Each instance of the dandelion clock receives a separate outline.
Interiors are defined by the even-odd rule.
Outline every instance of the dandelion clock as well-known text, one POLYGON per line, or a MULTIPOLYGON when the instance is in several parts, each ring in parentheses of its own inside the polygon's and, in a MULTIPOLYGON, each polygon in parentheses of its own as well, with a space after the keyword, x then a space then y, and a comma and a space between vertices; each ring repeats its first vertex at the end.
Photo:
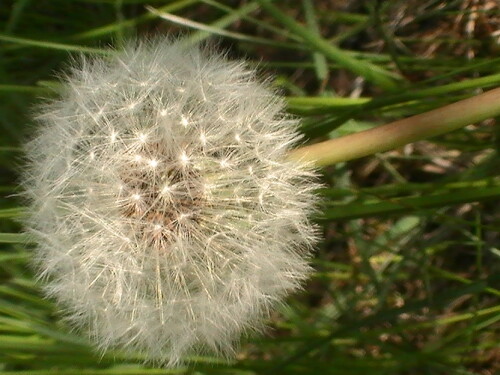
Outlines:
POLYGON ((308 275, 308 254, 317 236, 309 218, 314 209, 316 183, 310 165, 287 158, 287 153, 298 143, 297 121, 283 114, 283 102, 270 88, 256 79, 256 73, 242 63, 229 61, 223 56, 199 47, 184 47, 179 42, 157 41, 132 43, 122 51, 113 51, 109 56, 82 58, 67 74, 59 97, 40 105, 37 111, 39 130, 25 148, 28 160, 23 182, 30 205, 27 229, 36 242, 35 263, 46 294, 55 299, 71 326, 85 332, 100 350, 117 349, 141 353, 151 362, 172 366, 188 360, 189 355, 204 352, 232 355, 243 332, 261 329, 270 310, 297 288, 308 275))

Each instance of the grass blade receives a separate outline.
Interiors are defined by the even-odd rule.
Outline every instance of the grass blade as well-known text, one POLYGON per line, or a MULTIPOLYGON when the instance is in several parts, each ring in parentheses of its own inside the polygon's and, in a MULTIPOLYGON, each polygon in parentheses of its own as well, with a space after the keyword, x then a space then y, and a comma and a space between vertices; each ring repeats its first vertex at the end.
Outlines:
POLYGON ((471 202, 476 202, 497 199, 500 197, 500 185, 493 187, 488 187, 459 189, 455 190, 453 194, 445 193, 419 197, 407 197, 399 199, 392 199, 385 201, 367 202, 353 203, 341 205, 326 209, 321 219, 324 220, 340 220, 361 218, 371 216, 399 214, 408 214, 416 211, 438 207, 442 207, 471 202))
POLYGON ((293 19, 282 12, 268 0, 258 0, 259 4, 275 18, 295 34, 301 37, 314 49, 322 53, 328 58, 336 62, 341 66, 377 85, 385 89, 390 90, 396 89, 398 85, 395 79, 400 78, 395 74, 389 72, 371 63, 355 59, 347 53, 323 39, 301 25, 293 19))
POLYGON ((22 233, 0 233, 0 243, 10 243, 14 244, 15 243, 19 243, 24 244, 28 242, 28 236, 22 233))
POLYGON ((75 45, 65 44, 53 42, 16 37, 3 34, 0 34, 0 41, 22 45, 47 49, 58 50, 68 52, 78 52, 96 54, 101 54, 105 55, 111 53, 108 50, 90 47, 75 45))

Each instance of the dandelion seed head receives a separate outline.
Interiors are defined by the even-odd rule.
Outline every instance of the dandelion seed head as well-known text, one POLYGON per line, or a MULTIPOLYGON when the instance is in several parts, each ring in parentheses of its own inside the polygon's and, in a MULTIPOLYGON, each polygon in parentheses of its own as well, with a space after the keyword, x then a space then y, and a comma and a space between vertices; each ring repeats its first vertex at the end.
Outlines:
POLYGON ((26 226, 38 244, 35 254, 38 275, 44 282, 45 291, 63 307, 70 324, 84 332, 104 351, 113 348, 142 353, 147 360, 174 367, 195 353, 210 351, 226 356, 233 355, 243 332, 261 329, 270 311, 290 293, 298 289, 309 273, 308 256, 318 234, 308 218, 315 210, 315 174, 309 166, 286 158, 288 151, 300 140, 297 121, 283 114, 283 101, 246 66, 199 47, 184 48, 180 43, 158 40, 133 44, 107 58, 97 57, 84 59, 69 74, 61 97, 39 107, 40 131, 26 147, 28 160, 23 183, 31 206, 26 226))

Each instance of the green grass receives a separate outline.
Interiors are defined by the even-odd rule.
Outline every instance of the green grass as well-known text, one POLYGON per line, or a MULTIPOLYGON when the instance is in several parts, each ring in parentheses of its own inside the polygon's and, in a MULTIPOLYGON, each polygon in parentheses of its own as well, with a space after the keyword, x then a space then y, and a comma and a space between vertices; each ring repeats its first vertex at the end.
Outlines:
POLYGON ((16 182, 22 159, 20 145, 32 130, 31 109, 40 96, 52 95, 52 88, 57 88, 56 72, 63 68, 73 54, 106 53, 107 44, 119 45, 128 37, 182 32, 190 43, 214 39, 234 57, 245 57, 249 63, 258 65, 263 77, 275 76, 273 83, 286 94, 289 112, 303 116, 303 130, 311 142, 352 133, 386 122, 430 110, 500 84, 498 46, 487 30, 499 29, 499 17, 481 0, 472 32, 465 32, 470 11, 465 1, 427 2, 395 0, 360 1, 346 9, 330 5, 335 2, 323 0, 250 0, 245 2, 206 0, 9 0, 0 5, 0 375, 13 374, 167 374, 171 373, 228 374, 492 374, 497 370, 500 347, 500 272, 498 147, 500 131, 492 120, 401 149, 322 169, 325 187, 320 193, 322 209, 317 218, 325 236, 313 258, 314 274, 301 293, 289 297, 288 304, 272 317, 268 333, 244 339, 238 358, 227 362, 209 357, 194 357, 191 367, 167 370, 142 366, 140 354, 132 358, 119 352, 96 354, 85 339, 67 328, 53 303, 43 298, 29 266, 32 250, 17 221, 25 212, 16 182))

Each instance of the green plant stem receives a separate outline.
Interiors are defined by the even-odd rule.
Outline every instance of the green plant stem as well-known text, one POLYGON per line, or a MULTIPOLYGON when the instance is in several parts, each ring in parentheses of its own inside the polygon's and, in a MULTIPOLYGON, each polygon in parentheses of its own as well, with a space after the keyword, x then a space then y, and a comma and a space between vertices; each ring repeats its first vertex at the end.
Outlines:
POLYGON ((500 115, 500 87, 481 94, 431 111, 357 133, 299 148, 292 151, 288 157, 312 162, 318 166, 324 166, 346 161, 397 148, 410 143, 439 135, 458 129, 467 125, 500 115))

